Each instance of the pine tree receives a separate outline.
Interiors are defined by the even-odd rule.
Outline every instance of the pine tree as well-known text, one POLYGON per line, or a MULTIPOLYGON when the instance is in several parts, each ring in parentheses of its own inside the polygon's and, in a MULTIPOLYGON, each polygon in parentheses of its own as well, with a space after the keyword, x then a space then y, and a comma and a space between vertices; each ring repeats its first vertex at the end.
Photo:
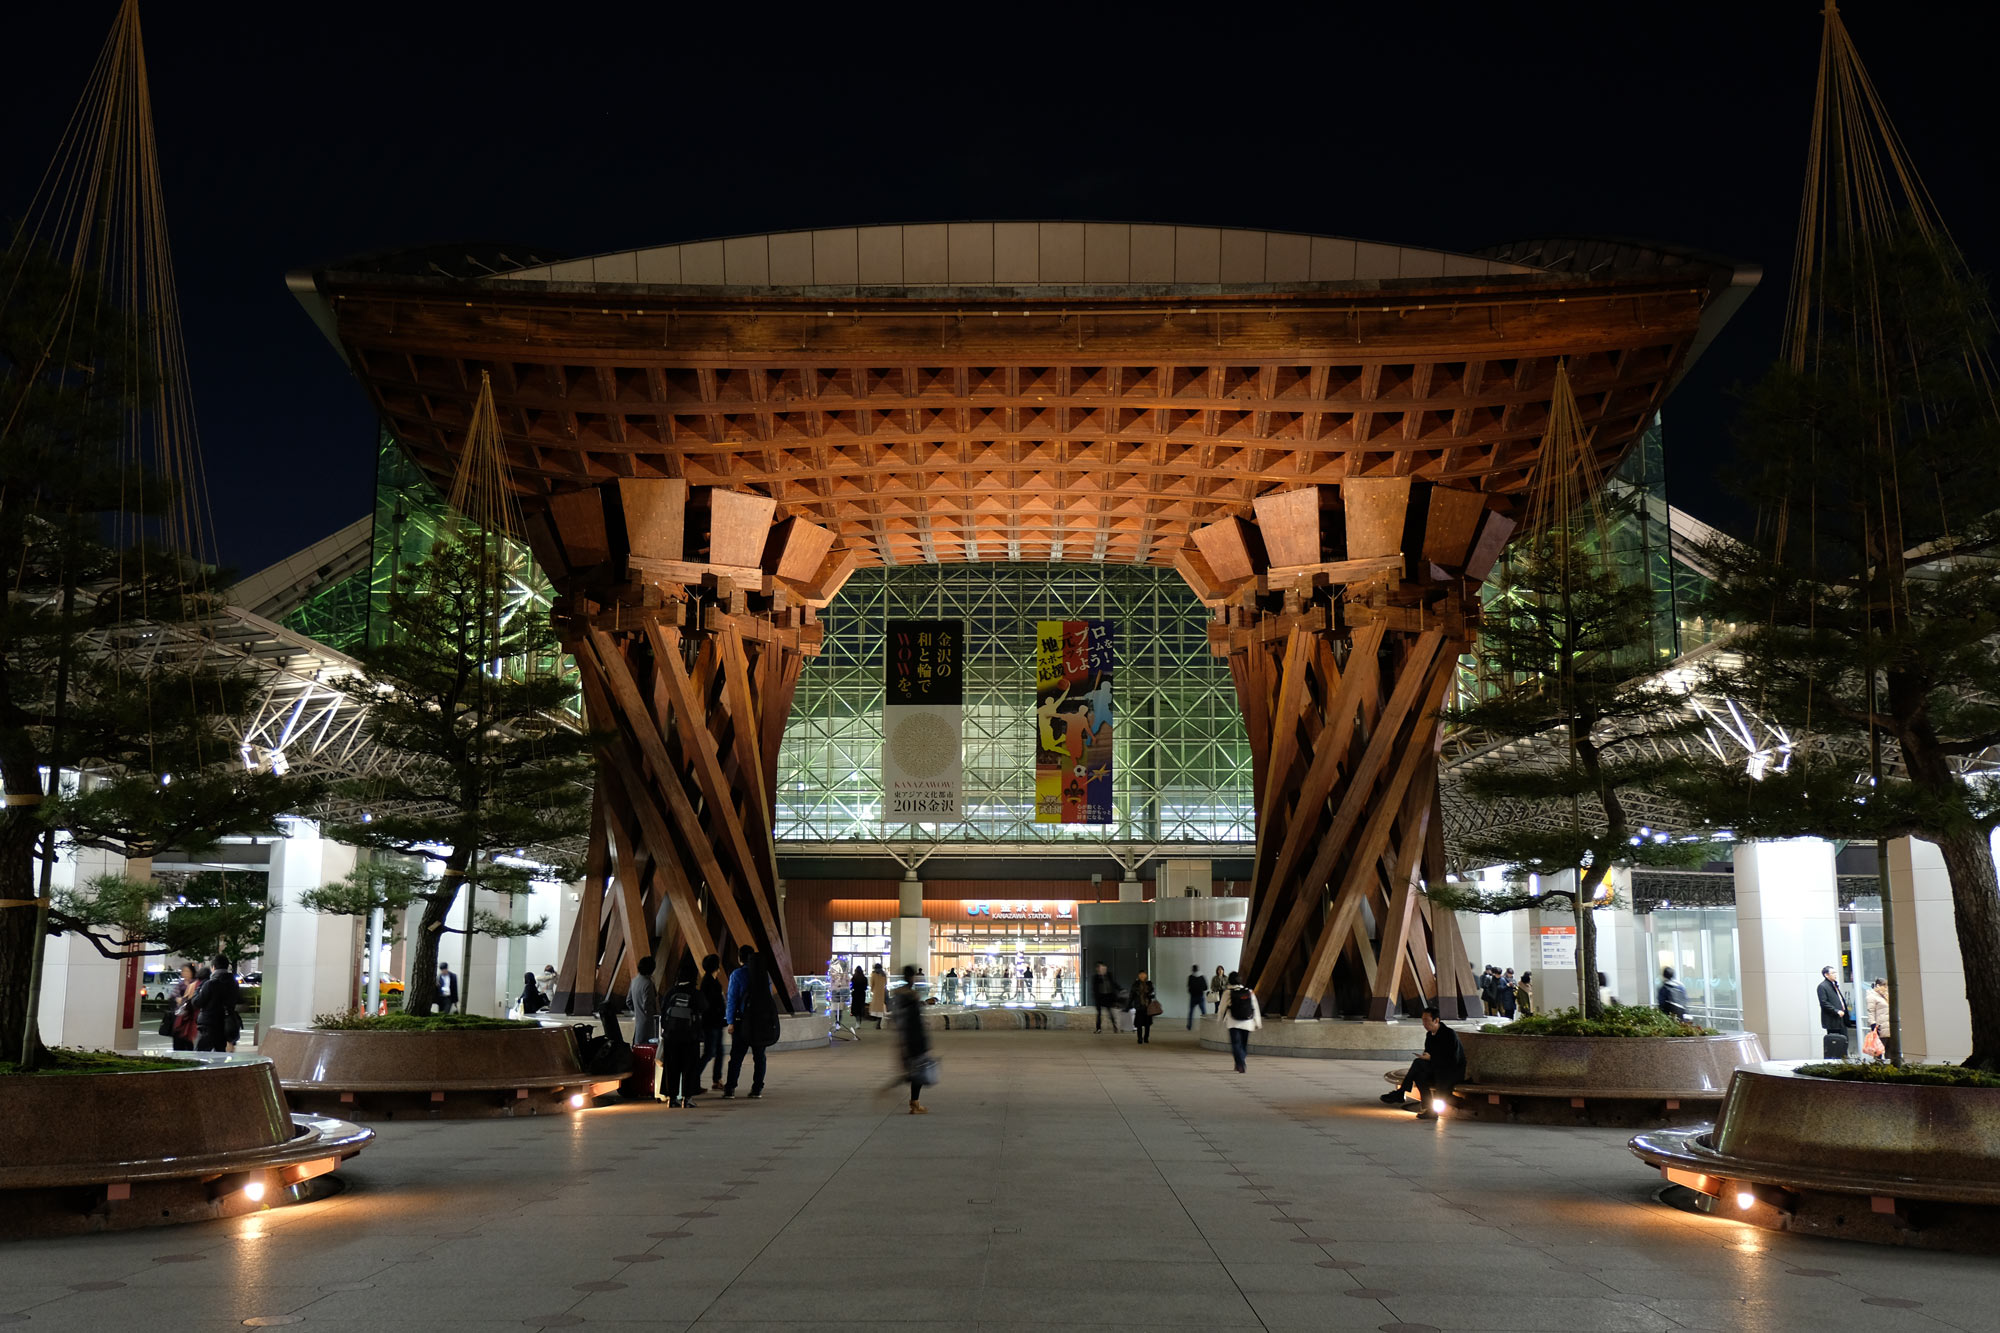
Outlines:
POLYGON ((2000 892, 1989 840, 2000 814, 2000 791, 1968 766, 2000 741, 2000 431, 1985 353, 1994 331, 1984 286, 1928 238, 1909 236, 1829 269, 1819 288, 1819 324, 1809 356, 1775 367, 1748 397, 1739 425, 1743 491, 1768 520, 1754 544, 1719 543, 1705 555, 1719 570, 1704 610, 1741 628, 1731 645, 1740 664, 1715 671, 1708 687, 1729 693, 1788 732, 1794 743, 1788 762, 1753 776, 1741 762, 1715 764, 1683 789, 1714 823, 1745 837, 1922 838, 1939 846, 1949 876, 1972 1023, 1971 1065, 2000 1070, 2000 892))
POLYGON ((1504 614, 1490 614, 1475 651, 1503 684, 1492 696, 1447 711, 1447 721, 1509 738, 1540 738, 1558 754, 1546 769, 1493 763, 1472 767, 1464 780, 1470 794, 1509 809, 1506 818, 1464 842, 1465 853, 1541 881, 1538 893, 1524 886, 1489 895, 1456 883, 1428 887, 1434 906, 1499 914, 1567 901, 1575 917, 1580 1004, 1588 1017, 1600 1016, 1594 907, 1604 904, 1606 879, 1613 866, 1674 866, 1699 861, 1706 845, 1639 828, 1627 811, 1628 792, 1659 792, 1684 765, 1670 742, 1697 727, 1677 690, 1644 678, 1652 663, 1652 588, 1623 578, 1605 552, 1611 516, 1624 503, 1611 495, 1516 540, 1501 575, 1514 593, 1504 614))
MULTIPOLYGON (((306 895, 306 905, 325 912, 364 915, 378 906, 419 911, 410 929, 405 1009, 427 1014, 436 1001, 436 966, 447 919, 465 886, 511 896, 529 890, 529 870, 498 860, 523 848, 559 849, 588 830, 591 740, 562 717, 573 690, 552 668, 561 650, 551 623, 529 607, 508 614, 500 599, 499 540, 474 533, 441 538, 427 559, 403 572, 389 597, 387 634, 356 654, 366 670, 341 686, 369 707, 364 729, 373 746, 390 757, 388 776, 344 783, 340 794, 368 810, 367 818, 332 825, 328 835, 359 847, 427 860, 439 867, 437 876, 394 861, 362 865, 344 881, 306 895), (526 670, 504 670, 507 662, 526 663, 526 670)), ((482 910, 469 915, 473 931, 501 935, 533 934, 546 923, 523 925, 482 910)))
POLYGON ((193 623, 220 610, 208 570, 154 540, 182 495, 133 454, 134 423, 153 390, 153 371, 124 317, 105 303, 93 279, 22 244, 0 253, 0 550, 7 552, 5 606, 0 615, 0 777, 7 799, 0 821, 0 899, 31 906, 0 907, 0 1051, 35 1065, 42 1051, 34 1016, 41 950, 47 936, 78 929, 110 957, 162 951, 156 940, 110 936, 100 928, 118 913, 53 900, 52 858, 66 845, 96 846, 141 864, 167 851, 201 852, 229 833, 274 833, 276 816, 316 799, 316 784, 244 769, 229 721, 246 710, 254 681, 205 658, 193 623))

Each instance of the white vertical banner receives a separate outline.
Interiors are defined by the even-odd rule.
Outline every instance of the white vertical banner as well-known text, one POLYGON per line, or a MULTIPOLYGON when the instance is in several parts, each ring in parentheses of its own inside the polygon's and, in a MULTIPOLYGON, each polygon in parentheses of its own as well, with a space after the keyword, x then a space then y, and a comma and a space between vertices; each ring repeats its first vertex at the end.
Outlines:
POLYGON ((963 622, 959 620, 891 620, 886 637, 882 761, 885 824, 956 823, 962 819, 963 763, 963 622))

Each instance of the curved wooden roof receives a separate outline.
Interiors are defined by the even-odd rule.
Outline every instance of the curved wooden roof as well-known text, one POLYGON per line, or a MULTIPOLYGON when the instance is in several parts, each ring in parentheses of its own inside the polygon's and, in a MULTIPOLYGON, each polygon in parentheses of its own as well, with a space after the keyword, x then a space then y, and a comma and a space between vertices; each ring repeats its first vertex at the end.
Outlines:
POLYGON ((1645 426, 1690 356, 1756 277, 1684 254, 1626 247, 1618 264, 1529 264, 1548 244, 1471 257, 1277 233, 1131 227, 1090 249, 1093 224, 940 224, 941 259, 917 228, 858 228, 682 245, 464 278, 338 266, 297 278, 391 429, 431 475, 448 480, 484 372, 490 372, 523 506, 533 512, 560 493, 619 479, 662 477, 769 496, 785 516, 825 525, 862 564, 1004 559, 1170 563, 1196 527, 1249 513, 1256 496, 1356 477, 1411 477, 1485 492, 1496 509, 1524 490, 1534 465, 1558 358, 1567 358, 1585 424, 1608 467, 1645 426), (959 265, 950 227, 992 229, 959 265))

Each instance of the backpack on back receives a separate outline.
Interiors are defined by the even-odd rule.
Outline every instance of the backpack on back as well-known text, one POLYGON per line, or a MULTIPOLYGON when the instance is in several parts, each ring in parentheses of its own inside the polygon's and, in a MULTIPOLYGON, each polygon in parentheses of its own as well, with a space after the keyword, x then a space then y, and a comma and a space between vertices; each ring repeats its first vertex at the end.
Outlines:
POLYGON ((662 1033, 685 1040, 694 1034, 694 997, 692 991, 684 987, 678 987, 666 997, 661 1010, 662 1033))
POLYGON ((1255 1003, 1251 991, 1246 987, 1239 986, 1232 989, 1229 1001, 1229 1014, 1232 1019, 1239 1021, 1249 1021, 1255 1017, 1255 1003))

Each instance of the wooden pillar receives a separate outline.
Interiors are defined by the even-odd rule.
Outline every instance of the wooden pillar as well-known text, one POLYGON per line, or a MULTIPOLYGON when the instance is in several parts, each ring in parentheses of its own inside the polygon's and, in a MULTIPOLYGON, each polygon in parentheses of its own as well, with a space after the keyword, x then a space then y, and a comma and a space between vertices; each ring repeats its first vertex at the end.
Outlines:
POLYGON ((832 552, 833 534, 797 518, 777 519, 773 500, 721 489, 689 491, 682 480, 628 480, 556 496, 547 515, 530 521, 531 543, 558 586, 555 619, 579 672, 588 726, 599 742, 594 836, 585 884, 589 895, 566 948, 558 992, 571 1012, 592 1007, 596 995, 623 990, 641 956, 654 955, 669 978, 683 959, 753 946, 762 957, 787 1011, 798 1008, 793 962, 776 891, 775 812, 778 747, 803 659, 818 652, 823 632, 816 616, 855 566, 852 555, 832 552))
POLYGON ((1433 919, 1421 883, 1442 873, 1443 850, 1437 800, 1440 719, 1461 656, 1476 638, 1480 586, 1514 524, 1487 496, 1403 478, 1359 479, 1258 498, 1253 522, 1236 517, 1200 530, 1177 564, 1197 595, 1215 610, 1210 650, 1228 659, 1245 719, 1255 772, 1257 840, 1242 971, 1269 1010, 1301 1018, 1357 1012, 1382 1020, 1421 1000, 1461 1017, 1473 982, 1447 912, 1433 919))

